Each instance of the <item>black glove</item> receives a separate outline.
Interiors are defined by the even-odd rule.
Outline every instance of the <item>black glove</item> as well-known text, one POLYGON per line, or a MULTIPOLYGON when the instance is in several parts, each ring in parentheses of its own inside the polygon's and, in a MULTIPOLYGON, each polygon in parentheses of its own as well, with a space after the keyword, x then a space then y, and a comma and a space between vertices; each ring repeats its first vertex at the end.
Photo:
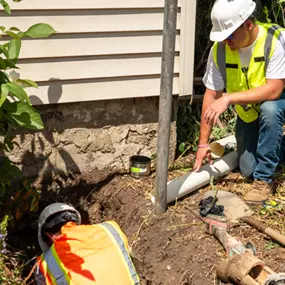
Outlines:
POLYGON ((211 196, 201 200, 199 204, 200 208, 200 215, 203 217, 205 217, 210 214, 221 216, 224 216, 224 206, 220 205, 216 205, 218 199, 211 196))

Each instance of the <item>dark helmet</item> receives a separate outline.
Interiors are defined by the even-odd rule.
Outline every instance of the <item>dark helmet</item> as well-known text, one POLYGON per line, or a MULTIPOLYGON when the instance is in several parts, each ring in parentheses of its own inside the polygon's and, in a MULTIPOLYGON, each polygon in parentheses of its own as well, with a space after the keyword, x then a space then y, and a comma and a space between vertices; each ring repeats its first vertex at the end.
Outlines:
POLYGON ((74 208, 73 207, 63 203, 53 203, 45 208, 41 213, 39 218, 38 227, 38 241, 40 246, 43 251, 49 250, 49 246, 43 237, 43 232, 49 229, 51 229, 55 226, 66 222, 73 221, 78 224, 81 224, 81 217, 79 212, 74 208))

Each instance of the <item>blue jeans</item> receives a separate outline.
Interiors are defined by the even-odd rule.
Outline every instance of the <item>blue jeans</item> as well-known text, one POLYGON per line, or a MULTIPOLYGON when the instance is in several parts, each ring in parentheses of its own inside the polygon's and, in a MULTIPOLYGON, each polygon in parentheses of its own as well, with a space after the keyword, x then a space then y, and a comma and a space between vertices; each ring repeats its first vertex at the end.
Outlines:
POLYGON ((285 136, 283 136, 283 126, 285 118, 285 92, 283 92, 279 99, 274 101, 267 101, 261 104, 259 118, 253 122, 247 124, 238 118, 236 128, 237 150, 238 154, 239 166, 241 173, 246 177, 264 181, 264 182, 271 183, 277 166, 281 162, 285 162, 285 136))

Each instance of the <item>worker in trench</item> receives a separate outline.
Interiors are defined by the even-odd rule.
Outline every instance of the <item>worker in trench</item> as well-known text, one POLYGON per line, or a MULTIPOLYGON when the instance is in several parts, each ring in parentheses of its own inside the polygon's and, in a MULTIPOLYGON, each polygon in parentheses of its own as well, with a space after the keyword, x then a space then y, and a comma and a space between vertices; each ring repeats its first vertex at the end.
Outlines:
POLYGON ((199 146, 196 155, 194 170, 199 172, 204 158, 211 160, 210 152, 208 144, 212 126, 217 123, 219 116, 227 110, 230 105, 234 105, 237 114, 236 135, 237 142, 238 162, 241 173, 246 177, 254 179, 250 189, 244 196, 246 202, 253 205, 260 204, 267 199, 272 191, 272 180, 278 165, 285 160, 285 140, 283 134, 283 128, 285 112, 285 94, 284 90, 285 78, 285 30, 278 25, 261 23, 255 18, 256 4, 253 0, 216 0, 211 12, 212 28, 209 38, 214 42, 208 58, 207 66, 203 81, 206 88, 202 107, 199 146))
POLYGON ((78 211, 74 208, 68 205, 61 203, 55 203, 46 207, 40 215, 38 226, 38 240, 43 253, 38 259, 35 270, 35 277, 37 285, 67 285, 71 284, 76 285, 82 284, 86 285, 90 284, 107 285, 136 285, 140 284, 139 278, 131 259, 129 252, 127 239, 117 223, 111 221, 93 225, 81 225, 81 217, 78 211))

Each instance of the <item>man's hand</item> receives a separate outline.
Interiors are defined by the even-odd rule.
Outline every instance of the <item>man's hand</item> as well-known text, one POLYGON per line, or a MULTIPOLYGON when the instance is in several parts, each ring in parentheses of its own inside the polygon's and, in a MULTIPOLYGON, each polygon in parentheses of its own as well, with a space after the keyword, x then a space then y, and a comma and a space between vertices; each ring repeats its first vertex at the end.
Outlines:
POLYGON ((210 125, 216 124, 218 119, 221 114, 227 110, 230 104, 229 100, 227 97, 227 95, 225 95, 215 100, 206 110, 204 116, 205 121, 210 125))
POLYGON ((214 163, 211 157, 211 152, 208 146, 207 148, 206 148, 198 148, 198 150, 196 154, 196 158, 194 166, 193 171, 198 172, 200 169, 202 165, 203 161, 203 159, 207 158, 210 164, 214 163))

